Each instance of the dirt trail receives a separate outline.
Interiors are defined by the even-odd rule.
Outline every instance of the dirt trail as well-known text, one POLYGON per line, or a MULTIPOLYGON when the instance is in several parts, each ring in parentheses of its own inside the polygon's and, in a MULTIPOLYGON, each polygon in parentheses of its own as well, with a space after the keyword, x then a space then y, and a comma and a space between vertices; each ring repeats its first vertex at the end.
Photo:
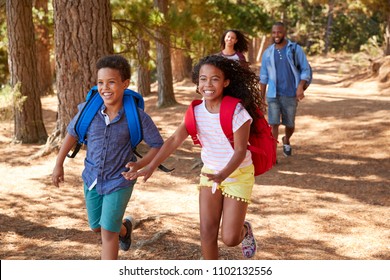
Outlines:
MULTIPOLYGON (((257 178, 252 200, 247 217, 251 222, 260 248, 254 259, 357 259, 361 260, 380 259, 390 260, 390 155, 389 140, 390 89, 380 89, 375 79, 345 79, 352 70, 345 65, 350 57, 312 58, 314 82, 308 90, 304 101, 299 105, 296 132, 292 138, 293 154, 291 158, 283 158, 279 147, 279 163, 273 170, 257 178)), ((50 176, 55 160, 55 154, 34 160, 28 158, 42 146, 11 144, 13 123, 2 121, 0 125, 0 149, 2 157, 0 164, 0 194, 0 259, 100 259, 100 240, 88 227, 82 193, 80 176, 83 164, 83 151, 75 159, 67 160, 65 165, 66 181, 58 190, 52 186, 50 176)), ((197 183, 199 168, 191 169, 200 151, 188 140, 165 164, 177 168, 172 174, 157 172, 146 184, 138 183, 126 212, 140 221, 134 232, 134 241, 130 252, 120 252, 120 259, 200 259, 197 183)), ((146 97, 146 111, 151 114, 165 138, 172 133, 180 121, 187 106, 195 95, 193 85, 184 83, 174 85, 179 106, 163 110, 155 110, 156 96, 146 97)), ((45 122, 49 133, 54 128, 57 105, 55 97, 44 97, 43 101, 45 122)), ((220 248, 221 259, 242 259, 240 248, 228 248, 221 244, 220 248)))

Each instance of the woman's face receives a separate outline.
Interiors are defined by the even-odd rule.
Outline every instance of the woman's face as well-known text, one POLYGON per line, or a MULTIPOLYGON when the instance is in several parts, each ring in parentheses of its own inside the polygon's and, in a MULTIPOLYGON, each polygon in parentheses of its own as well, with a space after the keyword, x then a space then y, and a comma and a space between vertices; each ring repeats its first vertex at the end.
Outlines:
POLYGON ((228 46, 233 47, 237 42, 237 38, 236 34, 232 31, 229 31, 225 36, 225 40, 224 38, 225 43, 225 47, 228 46))

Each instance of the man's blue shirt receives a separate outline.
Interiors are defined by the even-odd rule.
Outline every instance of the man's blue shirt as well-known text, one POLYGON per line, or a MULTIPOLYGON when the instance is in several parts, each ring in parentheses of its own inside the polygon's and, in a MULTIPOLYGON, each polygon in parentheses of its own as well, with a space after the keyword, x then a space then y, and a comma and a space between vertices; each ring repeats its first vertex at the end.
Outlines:
POLYGON ((276 79, 278 82, 276 86, 277 96, 284 96, 293 97, 296 95, 296 91, 295 80, 294 75, 289 65, 287 58, 287 45, 280 49, 275 49, 274 53, 274 57, 276 72, 276 79))
MULTIPOLYGON (((265 50, 262 57, 262 61, 260 71, 260 84, 268 84, 267 93, 267 97, 276 97, 277 93, 277 77, 274 54, 275 56, 275 43, 265 50)), ((295 91, 300 81, 303 80, 310 81, 310 67, 305 54, 302 48, 298 44, 296 47, 296 59, 301 67, 300 73, 293 61, 293 54, 292 50, 295 46, 295 44, 288 40, 287 49, 286 54, 288 63, 291 69, 295 79, 295 91)))

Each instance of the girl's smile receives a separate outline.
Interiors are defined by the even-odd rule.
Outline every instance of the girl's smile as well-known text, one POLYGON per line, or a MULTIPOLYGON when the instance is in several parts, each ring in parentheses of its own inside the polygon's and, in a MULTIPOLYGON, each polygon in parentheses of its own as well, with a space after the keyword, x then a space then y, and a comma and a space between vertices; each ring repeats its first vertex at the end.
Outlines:
POLYGON ((226 80, 222 71, 218 68, 214 66, 209 64, 205 64, 200 68, 199 75, 199 86, 198 84, 199 92, 201 93, 205 100, 216 100, 220 101, 222 99, 223 93, 224 88, 229 85, 230 80, 226 80))

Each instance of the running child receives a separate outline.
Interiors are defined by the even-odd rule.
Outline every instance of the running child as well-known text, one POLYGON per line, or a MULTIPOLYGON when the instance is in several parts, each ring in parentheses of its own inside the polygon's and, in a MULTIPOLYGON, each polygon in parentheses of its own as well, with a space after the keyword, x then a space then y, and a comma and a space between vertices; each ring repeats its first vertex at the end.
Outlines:
MULTIPOLYGON (((82 175, 84 183, 84 192, 90 228, 95 232, 100 232, 102 241, 101 259, 118 259, 118 248, 126 251, 130 249, 133 223, 131 216, 122 220, 136 180, 128 180, 122 175, 131 170, 125 164, 133 162, 131 171, 135 171, 147 165, 157 153, 163 144, 163 140, 150 116, 140 109, 138 111, 142 125, 143 139, 150 148, 148 152, 142 159, 138 161, 132 151, 127 119, 124 111, 123 100, 124 92, 130 84, 130 66, 127 60, 119 55, 110 55, 100 58, 96 64, 97 72, 97 81, 98 91, 104 103, 92 121, 87 132, 88 143, 84 169, 82 175)), ((64 171, 63 164, 66 156, 77 141, 77 135, 74 128, 79 115, 86 103, 78 105, 79 112, 72 120, 68 126, 66 135, 57 157, 56 163, 52 175, 52 181, 55 186, 59 188, 59 183, 64 181, 64 171)))
MULTIPOLYGON (((200 60, 193 70, 192 80, 197 86, 197 92, 203 96, 203 102, 194 108, 196 122, 199 139, 202 145, 201 158, 204 164, 200 174, 199 193, 200 233, 202 254, 204 259, 219 259, 218 238, 220 227, 222 241, 228 246, 235 246, 241 243, 243 255, 248 258, 253 257, 256 251, 256 243, 252 230, 251 224, 245 219, 254 183, 254 167, 252 163, 251 154, 247 149, 248 141, 252 120, 259 118, 256 112, 257 108, 264 109, 265 103, 260 99, 258 79, 254 73, 235 62, 218 55, 211 55, 200 60), (238 103, 233 117, 234 149, 226 137, 221 128, 219 116, 222 99, 228 95, 241 99, 243 103, 238 103)), ((184 120, 174 133, 166 141, 154 159, 144 168, 136 172, 130 172, 124 175, 127 179, 133 179, 139 176, 143 176, 145 181, 150 177, 158 165, 162 162, 180 146, 189 135, 184 120)), ((131 167, 134 163, 130 163, 127 167, 131 167)))

